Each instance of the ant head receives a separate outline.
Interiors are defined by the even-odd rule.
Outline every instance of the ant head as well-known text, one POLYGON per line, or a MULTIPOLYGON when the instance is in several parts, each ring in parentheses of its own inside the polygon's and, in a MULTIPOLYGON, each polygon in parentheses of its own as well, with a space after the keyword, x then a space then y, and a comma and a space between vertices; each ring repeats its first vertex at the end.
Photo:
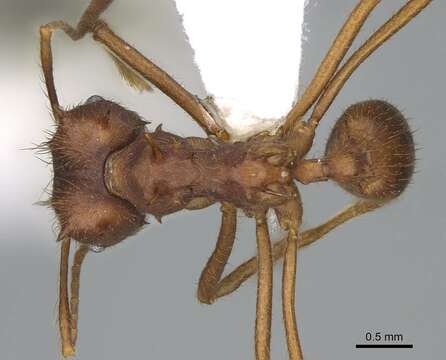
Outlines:
POLYGON ((99 96, 94 95, 83 104, 63 113, 61 117, 54 137, 51 142, 59 146, 53 150, 63 150, 63 154, 74 162, 82 160, 89 162, 92 156, 102 156, 123 147, 136 138, 143 128, 146 123, 134 112, 128 110, 113 102, 105 100, 99 96))
POLYGON ((136 113, 129 111, 117 104, 103 99, 97 95, 88 99, 86 103, 62 113, 55 134, 49 142, 49 147, 52 155, 54 172, 53 189, 51 204, 55 211, 61 226, 60 238, 70 237, 80 242, 104 247, 112 245, 122 240, 136 231, 144 224, 144 217, 128 202, 110 194, 105 187, 103 178, 105 162, 109 154, 125 146, 134 140, 143 131, 145 123, 136 113))

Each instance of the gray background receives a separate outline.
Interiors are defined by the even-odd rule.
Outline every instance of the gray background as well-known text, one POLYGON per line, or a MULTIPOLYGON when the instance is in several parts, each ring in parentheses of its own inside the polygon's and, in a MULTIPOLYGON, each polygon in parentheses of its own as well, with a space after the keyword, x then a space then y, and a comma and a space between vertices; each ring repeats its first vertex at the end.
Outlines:
MULTIPOLYGON (((445 148, 444 90, 446 54, 444 43, 446 2, 436 1, 406 28, 383 47, 354 74, 322 122, 312 156, 321 155, 328 132, 341 112, 351 103, 368 98, 388 99, 409 117, 419 147, 417 171, 412 184, 401 198, 385 208, 349 223, 301 253, 299 258, 297 308, 302 342, 306 359, 439 359, 444 357, 443 343, 446 333, 444 263, 446 233, 443 227, 446 171, 445 148), (354 343, 364 342, 366 330, 403 334, 405 342, 414 343, 414 350, 354 350, 354 343)), ((161 226, 154 222, 136 236, 113 248, 87 257, 81 280, 80 333, 77 351, 80 359, 108 359, 139 358, 162 359, 253 359, 253 329, 255 310, 256 281, 252 279, 236 293, 210 306, 198 304, 195 294, 199 273, 214 245, 219 223, 218 206, 201 211, 180 213, 167 217, 161 226)), ((44 190, 51 177, 51 167, 38 160, 35 152, 23 150, 45 140, 45 130, 52 130, 38 59, 38 25, 59 18, 75 23, 87 1, 53 0, 0 0, 0 125, 1 162, 0 197, 2 201, 0 236, 0 359, 60 359, 56 320, 57 316, 58 250, 52 210, 31 204, 47 198, 44 190)), ((165 128, 181 135, 201 135, 200 129, 161 93, 137 94, 125 87, 102 49, 90 39, 74 44, 58 33, 54 43, 56 83, 62 105, 73 106, 95 93, 119 101, 154 123, 151 128, 162 122, 165 128)), ((104 16, 114 29, 171 74, 193 93, 204 96, 204 91, 173 2, 165 0, 117 1, 104 16)), ((311 1, 307 9, 308 30, 301 73, 301 85, 308 83, 318 63, 356 0, 330 1, 311 1)), ((305 209, 304 222, 306 227, 315 225, 349 203, 351 198, 333 184, 324 183, 301 187, 305 209)), ((280 289, 280 266, 275 270, 274 313, 272 334, 272 359, 286 359, 286 348, 281 320, 280 289)), ((229 269, 255 253, 254 223, 240 215, 240 224, 234 256, 230 260, 229 269)), ((402 1, 385 1, 375 11, 358 38, 363 39, 401 5, 402 1)))

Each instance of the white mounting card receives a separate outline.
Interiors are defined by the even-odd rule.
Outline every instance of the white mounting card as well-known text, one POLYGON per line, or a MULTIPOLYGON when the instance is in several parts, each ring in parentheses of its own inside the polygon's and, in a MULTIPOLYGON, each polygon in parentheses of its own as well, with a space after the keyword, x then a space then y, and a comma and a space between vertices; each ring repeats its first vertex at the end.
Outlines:
POLYGON ((261 131, 275 129, 291 107, 295 99, 298 86, 304 13, 307 1, 297 0, 176 0, 178 10, 182 16, 185 30, 195 54, 195 60, 200 70, 202 79, 209 95, 213 96, 222 116, 223 124, 234 140, 242 139, 261 131))

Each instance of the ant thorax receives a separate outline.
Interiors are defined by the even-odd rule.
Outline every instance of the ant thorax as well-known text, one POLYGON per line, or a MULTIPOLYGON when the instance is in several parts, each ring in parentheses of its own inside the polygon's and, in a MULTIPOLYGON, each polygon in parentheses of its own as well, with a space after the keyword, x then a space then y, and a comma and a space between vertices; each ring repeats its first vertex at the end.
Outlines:
POLYGON ((137 139, 124 148, 111 154, 106 162, 105 183, 111 193, 132 203, 140 212, 152 214, 159 219, 165 215, 184 209, 202 208, 215 202, 228 202, 248 212, 258 209, 277 206, 295 197, 295 187, 292 183, 291 168, 293 164, 294 156, 291 148, 273 136, 253 137, 244 142, 226 143, 195 137, 183 138, 164 131, 159 127, 152 133, 140 134, 137 139))

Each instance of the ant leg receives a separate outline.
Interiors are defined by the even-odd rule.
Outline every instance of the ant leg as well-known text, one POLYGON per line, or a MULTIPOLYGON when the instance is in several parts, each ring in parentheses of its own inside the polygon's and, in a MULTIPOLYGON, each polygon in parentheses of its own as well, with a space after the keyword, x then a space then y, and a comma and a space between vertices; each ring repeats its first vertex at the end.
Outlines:
POLYGON ((325 88, 315 107, 308 123, 310 129, 315 129, 326 112, 345 83, 360 64, 368 58, 372 53, 422 11, 425 7, 429 5, 432 0, 410 0, 394 15, 383 25, 369 37, 367 41, 351 56, 332 78, 325 88))
POLYGON ((208 135, 215 135, 222 140, 228 140, 229 136, 225 130, 217 123, 196 97, 187 91, 168 74, 140 53, 134 48, 114 33, 112 31, 104 21, 98 21, 93 31, 93 38, 104 45, 111 53, 135 72, 158 88, 189 114, 208 135))
POLYGON ((60 107, 54 83, 53 66, 51 43, 51 38, 54 31, 61 29, 73 40, 77 40, 83 37, 86 32, 90 31, 99 16, 110 4, 113 0, 93 0, 91 2, 82 16, 76 28, 74 28, 62 21, 55 21, 40 27, 40 47, 41 61, 48 95, 54 116, 58 122, 62 114, 62 110, 60 107))
POLYGON ((290 229, 288 233, 286 249, 284 256, 282 287, 282 302, 284 322, 285 326, 289 358, 293 360, 302 360, 303 358, 302 351, 299 338, 295 312, 295 291, 296 277, 298 241, 298 237, 297 233, 294 229, 290 229))
POLYGON ((335 72, 362 26, 371 12, 381 0, 361 0, 352 12, 342 27, 324 58, 320 64, 316 73, 302 96, 293 107, 286 117, 286 121, 283 127, 285 134, 293 129, 296 124, 299 120, 308 110, 317 99, 335 72))
POLYGON ((50 26, 47 25, 40 28, 40 47, 41 63, 45 80, 47 91, 51 106, 53 114, 57 123, 58 123, 62 113, 62 109, 60 107, 54 83, 51 43, 52 30, 50 26))
POLYGON ((273 277, 272 270, 273 264, 271 246, 269 235, 268 226, 266 222, 266 214, 263 212, 256 215, 256 231, 258 258, 258 274, 257 297, 256 310, 255 333, 255 352, 257 360, 266 360, 270 359, 271 318, 272 314, 272 295, 273 277))
POLYGON ((74 32, 70 32, 64 29, 64 30, 73 40, 77 40, 81 38, 88 32, 92 31, 99 17, 108 7, 114 0, 92 0, 82 15, 78 23, 74 32))
POLYGON ((202 105, 196 97, 191 94, 165 72, 112 32, 105 22, 97 20, 101 13, 111 4, 112 0, 92 0, 75 28, 62 21, 56 21, 40 27, 41 44, 41 60, 46 84, 53 112, 57 121, 61 113, 54 85, 51 47, 50 42, 52 34, 55 30, 63 30, 73 41, 81 38, 88 32, 93 32, 94 39, 104 44, 118 63, 121 74, 133 85, 139 88, 139 84, 134 81, 135 77, 128 78, 133 71, 157 87, 187 112, 204 130, 209 135, 214 135, 223 140, 229 140, 229 134, 219 125, 202 105), (128 71, 118 61, 122 62, 132 71, 128 71))
POLYGON ((221 207, 222 215, 222 221, 217 243, 213 252, 201 274, 198 287, 197 294, 198 300, 203 303, 210 304, 215 300, 215 292, 226 264, 231 253, 235 237, 237 220, 236 215, 237 210, 234 206, 224 202, 221 207))
POLYGON ((297 261, 298 235, 302 220, 302 212, 303 212, 301 199, 298 190, 293 186, 294 190, 294 194, 293 198, 274 208, 278 221, 281 227, 289 232, 285 242, 284 261, 282 275, 282 310, 287 342, 287 346, 290 360, 302 360, 303 357, 299 339, 295 311, 295 292, 297 261))
POLYGON ((80 277, 81 267, 84 259, 90 248, 87 245, 81 244, 77 250, 75 254, 71 270, 71 297, 70 299, 71 317, 70 325, 71 329, 71 341, 74 347, 77 339, 78 310, 79 304, 79 293, 80 277))
MULTIPOLYGON (((362 200, 350 205, 338 214, 333 217, 326 222, 318 226, 303 232, 298 240, 298 248, 307 246, 320 239, 326 234, 349 220, 378 208, 386 204, 386 202, 376 202, 362 200)), ((220 282, 215 295, 215 299, 222 297, 231 293, 238 289, 243 283, 257 272, 257 257, 253 257, 239 266, 224 278, 220 282)), ((273 244, 272 254, 274 263, 284 256, 287 242, 285 238, 273 244)))
POLYGON ((68 266, 70 247, 70 238, 66 238, 62 240, 61 246, 60 269, 59 292, 59 326, 62 345, 62 353, 63 357, 74 356, 75 350, 71 341, 70 326, 70 312, 68 300, 68 266))

